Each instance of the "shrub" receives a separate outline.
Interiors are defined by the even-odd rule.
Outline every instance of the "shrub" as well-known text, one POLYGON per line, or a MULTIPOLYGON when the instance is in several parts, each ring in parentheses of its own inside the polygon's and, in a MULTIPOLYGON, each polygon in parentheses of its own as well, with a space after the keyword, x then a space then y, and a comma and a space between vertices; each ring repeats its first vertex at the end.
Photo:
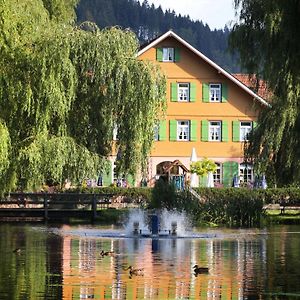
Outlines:
POLYGON ((263 205, 263 200, 260 195, 256 190, 252 190, 239 188, 225 188, 221 189, 209 188, 200 188, 196 189, 198 193, 202 198, 202 201, 200 201, 199 210, 197 214, 202 221, 211 222, 218 224, 224 224, 240 226, 248 226, 258 224, 260 220, 260 217, 263 205))
POLYGON ((157 181, 156 181, 155 185, 152 191, 152 197, 151 201, 149 205, 149 208, 153 208, 160 209, 165 208, 170 210, 176 208, 177 208, 177 196, 174 184, 170 184, 163 179, 161 178, 157 181))

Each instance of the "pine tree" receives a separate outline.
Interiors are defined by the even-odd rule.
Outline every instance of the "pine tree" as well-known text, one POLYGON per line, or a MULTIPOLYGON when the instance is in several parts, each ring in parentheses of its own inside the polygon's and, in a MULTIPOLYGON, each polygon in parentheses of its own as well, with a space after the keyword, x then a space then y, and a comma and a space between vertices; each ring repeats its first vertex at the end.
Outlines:
POLYGON ((150 6, 148 1, 143 1, 141 5, 138 0, 80 0, 79 4, 77 7, 78 24, 85 21, 94 21, 100 28, 111 26, 119 26, 125 29, 129 27, 138 37, 140 44, 144 44, 171 29, 175 32, 180 35, 196 48, 202 52, 211 59, 229 71, 236 72, 240 71, 239 65, 236 54, 230 54, 227 50, 228 31, 224 30, 217 30, 211 31, 208 25, 204 25, 201 21, 192 21, 189 16, 176 15, 175 11, 167 10, 164 13, 160 5, 157 9, 153 4, 150 6), (112 5, 114 13, 111 12, 112 5), (113 15, 116 17, 106 17, 113 15))

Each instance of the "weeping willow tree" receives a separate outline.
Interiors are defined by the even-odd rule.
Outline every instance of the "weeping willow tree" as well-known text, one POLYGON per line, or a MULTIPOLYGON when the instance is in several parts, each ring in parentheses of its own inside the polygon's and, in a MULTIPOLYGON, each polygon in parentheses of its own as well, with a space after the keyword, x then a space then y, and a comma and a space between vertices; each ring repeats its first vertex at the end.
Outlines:
POLYGON ((118 139, 116 147, 121 154, 119 164, 120 172, 134 174, 146 165, 146 160, 152 145, 154 124, 157 122, 165 108, 165 79, 156 66, 137 60, 136 56, 138 43, 133 33, 115 28, 100 31, 93 23, 74 26, 74 1, 32 0, 23 1, 13 0, 0 0, 0 191, 5 192, 16 188, 31 189, 39 188, 44 182, 61 183, 67 178, 76 183, 87 177, 96 177, 105 166, 105 159, 112 151, 112 139, 114 127, 118 127, 118 139))
POLYGON ((243 66, 251 73, 265 80, 273 94, 271 106, 263 110, 259 117, 259 124, 251 138, 246 153, 249 159, 253 159, 259 172, 267 173, 274 183, 280 185, 300 183, 300 67, 299 57, 300 53, 300 0, 289 0, 285 1, 279 0, 235 0, 235 4, 240 20, 233 28, 231 36, 231 48, 239 50, 243 66))

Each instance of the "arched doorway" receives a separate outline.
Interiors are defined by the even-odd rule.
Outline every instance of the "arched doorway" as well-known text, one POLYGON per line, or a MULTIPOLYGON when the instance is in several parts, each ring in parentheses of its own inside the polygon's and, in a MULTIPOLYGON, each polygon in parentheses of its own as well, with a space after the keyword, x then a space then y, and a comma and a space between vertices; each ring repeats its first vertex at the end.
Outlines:
POLYGON ((170 183, 173 182, 176 188, 181 190, 184 189, 186 184, 187 174, 190 171, 178 160, 176 160, 172 162, 170 161, 164 161, 160 163, 156 166, 156 178, 165 180, 165 181, 170 183))

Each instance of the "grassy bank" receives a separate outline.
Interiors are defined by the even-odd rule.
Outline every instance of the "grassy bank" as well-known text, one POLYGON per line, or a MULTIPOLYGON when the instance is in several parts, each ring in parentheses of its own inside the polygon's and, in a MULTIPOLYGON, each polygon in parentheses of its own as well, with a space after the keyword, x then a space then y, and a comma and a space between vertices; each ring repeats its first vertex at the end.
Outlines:
POLYGON ((262 218, 265 223, 274 224, 300 224, 300 211, 298 210, 292 210, 286 209, 283 215, 280 210, 273 210, 267 211, 263 214, 262 218))

